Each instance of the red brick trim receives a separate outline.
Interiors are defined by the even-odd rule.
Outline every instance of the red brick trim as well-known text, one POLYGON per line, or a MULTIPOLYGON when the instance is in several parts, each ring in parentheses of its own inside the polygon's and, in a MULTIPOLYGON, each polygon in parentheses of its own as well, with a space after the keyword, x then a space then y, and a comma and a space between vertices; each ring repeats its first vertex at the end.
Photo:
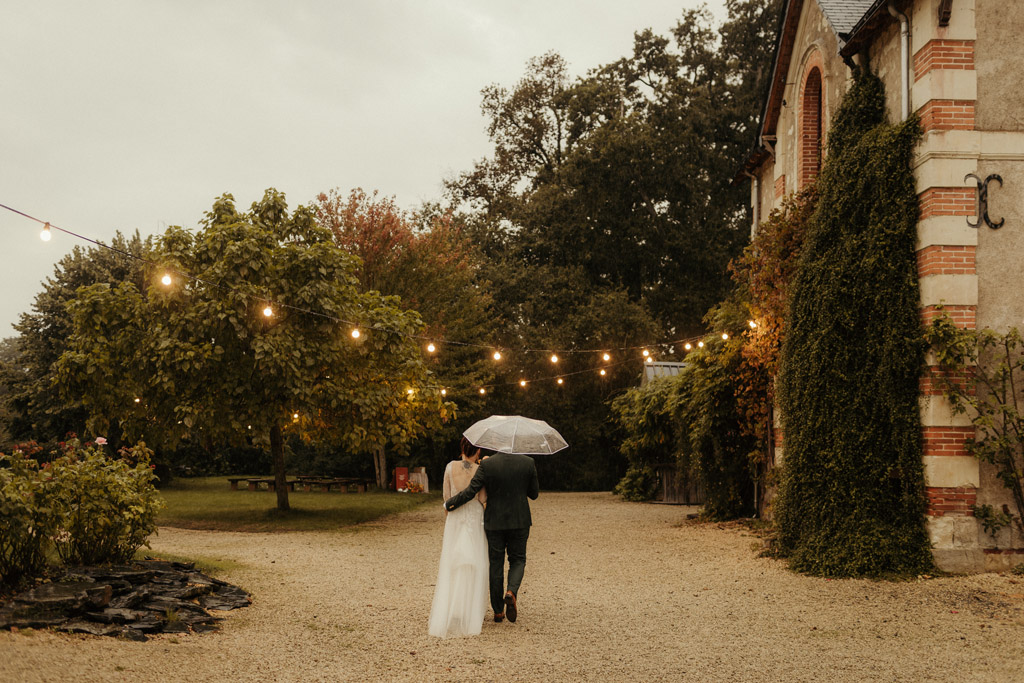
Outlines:
POLYGON ((976 274, 976 246, 931 245, 922 249, 917 252, 917 260, 918 276, 923 277, 931 275, 971 275, 976 274))
POLYGON ((956 40, 934 39, 929 41, 914 54, 914 62, 915 82, 934 69, 951 70, 975 70, 974 40, 956 40))
MULTIPOLYGON (((954 324, 964 329, 976 329, 976 317, 977 305, 943 305, 943 312, 950 317, 954 324)), ((922 323, 926 325, 930 324, 933 320, 939 316, 939 310, 938 306, 930 305, 921 308, 921 313, 922 323)))
POLYGON ((920 221, 932 216, 973 216, 976 208, 976 189, 969 187, 932 187, 919 194, 920 221))
POLYGON ((786 192, 786 176, 783 174, 776 179, 774 187, 775 193, 775 198, 778 199, 782 198, 786 192))
POLYGON ((798 131, 798 189, 803 187, 817 177, 822 164, 825 118, 825 106, 824 71, 820 53, 815 51, 806 62, 799 95, 798 131))
POLYGON ((970 130, 975 130, 975 102, 971 100, 930 100, 919 109, 923 131, 970 130))
POLYGON ((968 516, 975 516, 971 508, 976 504, 977 496, 977 489, 973 487, 925 487, 928 504, 927 515, 939 517, 949 514, 968 516))
POLYGON ((953 382, 968 390, 973 395, 973 390, 967 385, 974 374, 966 369, 958 372, 953 372, 940 370, 938 366, 929 366, 924 371, 919 381, 920 392, 924 395, 935 396, 944 394, 943 382, 953 382))
POLYGON ((966 446, 967 441, 974 438, 975 432, 974 427, 937 427, 932 426, 923 428, 923 442, 924 446, 923 455, 928 456, 969 456, 966 446))

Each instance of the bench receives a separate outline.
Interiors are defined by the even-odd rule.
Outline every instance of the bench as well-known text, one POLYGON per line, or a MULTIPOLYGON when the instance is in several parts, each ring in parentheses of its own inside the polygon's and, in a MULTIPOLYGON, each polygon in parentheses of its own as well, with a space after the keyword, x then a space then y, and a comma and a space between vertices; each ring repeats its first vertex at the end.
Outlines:
POLYGON ((298 483, 303 489, 308 492, 316 490, 326 492, 333 490, 342 493, 347 493, 350 486, 355 486, 357 491, 361 493, 366 491, 369 483, 367 479, 357 478, 319 477, 301 477, 298 483))

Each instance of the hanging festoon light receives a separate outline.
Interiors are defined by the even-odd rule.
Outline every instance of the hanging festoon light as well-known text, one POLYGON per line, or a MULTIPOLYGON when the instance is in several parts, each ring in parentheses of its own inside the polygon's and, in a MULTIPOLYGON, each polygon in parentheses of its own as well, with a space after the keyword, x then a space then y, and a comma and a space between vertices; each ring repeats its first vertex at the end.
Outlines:
POLYGON ((499 350, 495 350, 492 355, 493 359, 496 361, 500 361, 502 357, 502 355, 499 350))
POLYGON ((50 224, 47 222, 41 232, 40 237, 42 241, 46 242, 50 241, 52 237, 50 224))
POLYGON ((427 346, 426 348, 428 352, 429 353, 433 353, 436 351, 436 347, 434 343, 430 342, 427 346))
POLYGON ((293 414, 293 421, 297 421, 299 418, 299 414, 300 413, 296 412, 294 413, 293 414))
POLYGON ((445 388, 442 388, 440 391, 441 396, 446 396, 447 392, 445 388))
POLYGON ((605 369, 601 368, 603 369, 600 369, 599 374, 602 376, 606 376, 607 373, 605 369))
POLYGON ((749 322, 748 320, 748 324, 751 329, 755 329, 757 328, 757 324, 754 320, 750 320, 749 322))
POLYGON ((646 358, 647 358, 651 355, 650 354, 649 350, 645 349, 642 350, 642 355, 646 358))
POLYGON ((690 342, 686 342, 684 345, 684 349, 689 352, 692 348, 692 344, 690 342))
POLYGON ((350 333, 352 338, 355 339, 359 339, 361 335, 361 334, 360 330, 358 328, 354 328, 350 333))
POLYGON ((520 380, 519 383, 520 386, 525 388, 527 385, 527 384, 526 380, 520 380))
POLYGON ((264 316, 270 318, 273 314, 273 309, 268 305, 262 310, 264 316))
POLYGON ((551 363, 555 364, 559 362, 559 357, 555 354, 551 354, 550 359, 551 363))
POLYGON ((609 353, 605 352, 602 357, 603 361, 607 362, 611 360, 611 357, 609 353))
POLYGON ((701 348, 705 347, 704 346, 704 342, 703 341, 699 341, 698 343, 698 347, 701 348))
POLYGON ((134 399, 134 403, 138 404, 141 402, 141 398, 137 397, 135 398, 134 399))
POLYGON ((563 385, 564 383, 564 379, 560 377, 558 378, 557 379, 557 384, 559 385, 563 385))
POLYGON ((653 357, 649 356, 648 355, 645 362, 648 364, 652 364, 654 361, 653 357))
POLYGON ((407 395, 412 396, 414 393, 414 389, 412 388, 408 388, 407 391, 407 395))
POLYGON ((480 387, 479 389, 479 393, 482 395, 486 394, 486 390, 484 387, 480 387))
POLYGON ((729 339, 729 335, 726 333, 722 333, 721 337, 723 340, 727 340, 729 339))
POLYGON ((165 273, 162 277, 161 279, 161 283, 166 286, 168 286, 172 284, 172 279, 170 275, 165 273))

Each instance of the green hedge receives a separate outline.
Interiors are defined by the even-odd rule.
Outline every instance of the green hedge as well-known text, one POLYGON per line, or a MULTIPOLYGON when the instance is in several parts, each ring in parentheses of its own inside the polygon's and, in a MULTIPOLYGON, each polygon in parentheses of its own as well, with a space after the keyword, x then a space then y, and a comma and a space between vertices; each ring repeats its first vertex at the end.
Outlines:
POLYGON ((896 125, 886 124, 884 88, 877 76, 859 69, 830 130, 828 154, 818 182, 820 198, 809 228, 794 284, 781 360, 779 394, 785 437, 784 461, 775 512, 779 533, 779 549, 797 570, 829 576, 874 576, 922 572, 933 566, 926 528, 918 383, 925 349, 919 315, 915 247, 918 204, 910 161, 921 133, 916 117, 896 125))

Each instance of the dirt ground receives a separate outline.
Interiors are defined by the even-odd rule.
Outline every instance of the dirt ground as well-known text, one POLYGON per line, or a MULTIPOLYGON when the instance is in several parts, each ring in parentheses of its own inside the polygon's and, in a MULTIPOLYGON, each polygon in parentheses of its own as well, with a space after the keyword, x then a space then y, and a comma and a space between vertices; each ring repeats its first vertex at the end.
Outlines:
POLYGON ((782 562, 757 557, 758 539, 742 527, 686 522, 693 508, 625 503, 610 494, 544 494, 533 504, 534 520, 517 624, 485 622, 480 637, 440 641, 426 633, 442 530, 442 509, 431 506, 352 530, 330 533, 249 534, 162 529, 153 540, 154 551, 234 560, 242 564, 223 577, 253 592, 253 606, 226 615, 219 633, 159 636, 146 643, 36 631, 0 634, 0 681, 571 681, 1018 681, 1024 679, 1024 579, 1008 575, 953 576, 896 583, 812 578, 790 573, 782 562))

